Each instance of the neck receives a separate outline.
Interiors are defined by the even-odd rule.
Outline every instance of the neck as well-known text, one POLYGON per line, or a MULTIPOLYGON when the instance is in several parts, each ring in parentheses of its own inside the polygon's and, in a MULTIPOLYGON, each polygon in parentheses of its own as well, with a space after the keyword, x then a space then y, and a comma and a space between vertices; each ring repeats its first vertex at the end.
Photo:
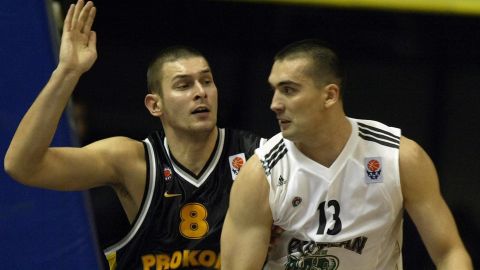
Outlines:
POLYGON ((206 164, 214 149, 218 135, 218 128, 217 127, 207 132, 189 133, 175 132, 172 130, 165 130, 168 145, 170 152, 175 158, 183 166, 195 174, 198 175, 206 164))
POLYGON ((343 116, 328 122, 324 125, 322 124, 320 128, 312 135, 310 140, 305 140, 301 142, 295 142, 295 144, 302 153, 311 159, 326 167, 330 167, 338 157, 349 140, 352 130, 350 121, 343 115, 343 116))

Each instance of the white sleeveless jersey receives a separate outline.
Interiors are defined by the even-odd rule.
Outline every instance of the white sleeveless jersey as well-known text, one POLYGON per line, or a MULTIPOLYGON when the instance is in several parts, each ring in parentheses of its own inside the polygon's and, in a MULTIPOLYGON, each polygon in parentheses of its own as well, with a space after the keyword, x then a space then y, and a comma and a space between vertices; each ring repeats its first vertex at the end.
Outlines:
POLYGON ((339 156, 329 168, 323 166, 302 154, 291 141, 284 139, 280 133, 271 138, 267 143, 256 150, 256 154, 260 157, 270 186, 269 202, 275 224, 286 230, 279 239, 280 244, 276 245, 271 251, 264 269, 277 269, 294 270, 298 269, 341 270, 379 270, 402 269, 401 247, 402 243, 403 203, 399 173, 399 142, 401 134, 400 130, 375 121, 353 119, 349 118, 352 125, 352 133, 347 143, 339 156))

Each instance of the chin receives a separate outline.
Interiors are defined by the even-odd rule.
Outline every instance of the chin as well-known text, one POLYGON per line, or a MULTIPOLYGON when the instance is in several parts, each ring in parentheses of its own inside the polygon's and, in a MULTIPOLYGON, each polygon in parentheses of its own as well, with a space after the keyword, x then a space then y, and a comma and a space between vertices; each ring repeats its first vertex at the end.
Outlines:
POLYGON ((287 129, 281 129, 281 131, 283 138, 288 139, 288 140, 293 142, 298 141, 299 137, 300 134, 293 129, 291 128, 287 129))
POLYGON ((194 125, 192 128, 193 131, 200 132, 210 132, 215 129, 216 125, 215 123, 200 123, 202 124, 194 125))
POLYGON ((291 132, 290 132, 283 130, 281 131, 282 133, 283 138, 287 139, 292 141, 293 140, 293 136, 292 136, 291 132))

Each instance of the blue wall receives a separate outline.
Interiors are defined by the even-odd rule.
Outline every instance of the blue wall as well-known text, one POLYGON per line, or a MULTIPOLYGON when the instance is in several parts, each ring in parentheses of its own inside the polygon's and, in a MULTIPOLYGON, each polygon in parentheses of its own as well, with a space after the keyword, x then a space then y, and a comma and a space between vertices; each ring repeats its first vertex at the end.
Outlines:
MULTIPOLYGON (((76 192, 58 192, 26 187, 15 182, 6 175, 2 167, 0 174, 0 265, 1 269, 100 269, 98 250, 89 218, 89 208, 86 202, 84 193, 76 192)), ((25 1, 3 1, 0 7, 0 34, 2 41, 0 48, 0 153, 2 161, 10 141, 21 118, 47 81, 56 64, 56 53, 58 46, 55 37, 56 33, 51 31, 50 22, 46 6, 47 1, 29 0, 25 1)), ((60 123, 53 145, 71 145, 71 135, 65 116, 60 123)))

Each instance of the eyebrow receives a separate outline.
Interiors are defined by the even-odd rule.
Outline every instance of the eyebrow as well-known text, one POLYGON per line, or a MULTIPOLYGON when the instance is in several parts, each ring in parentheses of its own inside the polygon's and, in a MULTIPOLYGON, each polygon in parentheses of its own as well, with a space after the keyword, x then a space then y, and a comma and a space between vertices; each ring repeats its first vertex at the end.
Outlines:
MULTIPOLYGON (((302 85, 298 83, 290 80, 284 80, 286 81, 281 81, 275 85, 279 87, 287 85, 301 86, 302 85)), ((274 86, 274 85, 270 84, 272 86, 274 86)))
MULTIPOLYGON (((179 79, 187 78, 192 76, 192 74, 181 74, 174 76, 171 80, 173 81, 179 79)), ((207 74, 211 73, 211 72, 210 68, 206 68, 197 73, 200 74, 207 74)))

